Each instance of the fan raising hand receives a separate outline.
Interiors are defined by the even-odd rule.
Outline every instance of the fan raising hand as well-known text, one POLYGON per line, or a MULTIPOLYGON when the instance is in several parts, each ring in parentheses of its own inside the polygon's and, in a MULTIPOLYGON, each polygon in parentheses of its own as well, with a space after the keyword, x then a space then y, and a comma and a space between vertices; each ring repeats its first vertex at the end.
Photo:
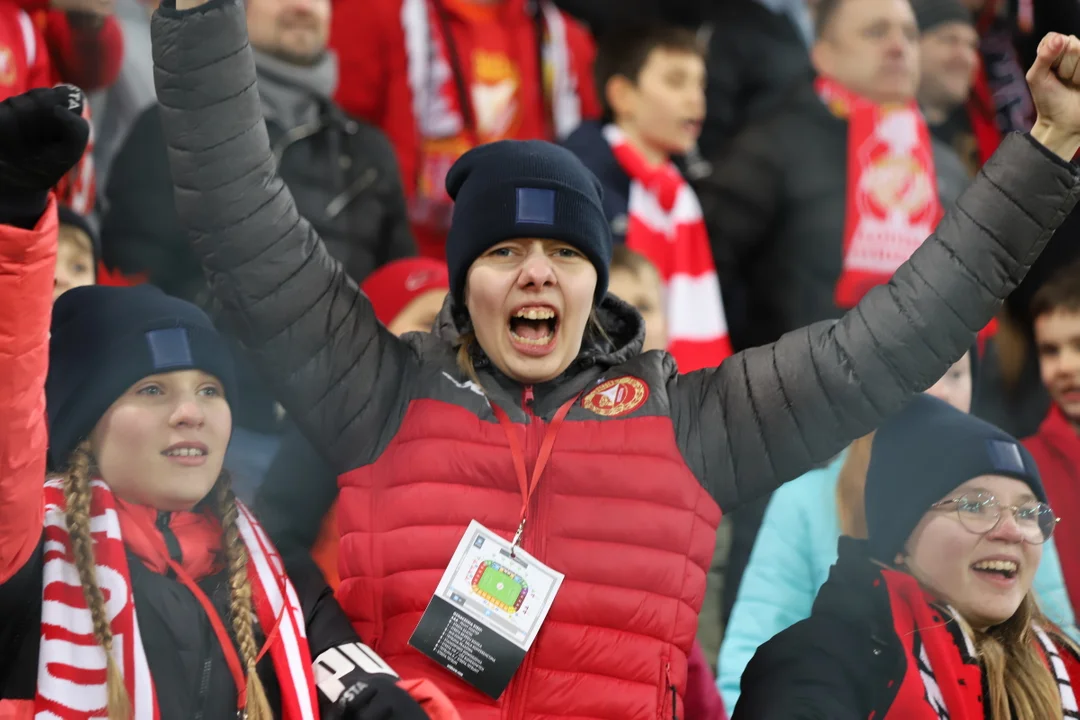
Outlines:
POLYGON ((1037 119, 1031 134, 1048 148, 1066 160, 1071 160, 1080 145, 1080 38, 1048 32, 1039 45, 1036 58, 1026 77, 1037 111, 1037 119))

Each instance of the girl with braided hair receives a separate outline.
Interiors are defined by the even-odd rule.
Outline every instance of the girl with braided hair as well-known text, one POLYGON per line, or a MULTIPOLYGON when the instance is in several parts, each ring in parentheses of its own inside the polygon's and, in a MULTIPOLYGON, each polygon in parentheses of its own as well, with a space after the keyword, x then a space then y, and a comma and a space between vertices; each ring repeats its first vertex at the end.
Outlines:
POLYGON ((150 287, 82 287, 66 292, 51 306, 57 227, 56 200, 48 193, 56 179, 37 174, 43 166, 66 171, 86 142, 85 126, 76 111, 82 97, 75 89, 38 90, 0 104, 0 426, 0 692, 2 717, 130 720, 251 719, 420 720, 429 716, 388 665, 361 643, 314 566, 300 558, 288 568, 250 512, 234 496, 222 465, 232 428, 230 403, 237 384, 227 346, 202 310, 150 287))

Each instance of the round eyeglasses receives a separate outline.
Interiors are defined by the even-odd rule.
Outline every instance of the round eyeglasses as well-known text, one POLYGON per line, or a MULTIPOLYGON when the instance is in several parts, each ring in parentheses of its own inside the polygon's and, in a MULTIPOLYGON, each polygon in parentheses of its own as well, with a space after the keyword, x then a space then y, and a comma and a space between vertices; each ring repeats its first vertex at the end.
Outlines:
POLYGON ((983 535, 989 533, 1000 524, 1003 509, 1010 511, 1025 541, 1031 544, 1043 544, 1052 536, 1054 529, 1059 521, 1050 506, 1042 502, 1032 501, 1018 506, 1000 504, 993 495, 985 492, 974 492, 936 503, 931 507, 936 509, 953 506, 963 527, 971 533, 983 535))

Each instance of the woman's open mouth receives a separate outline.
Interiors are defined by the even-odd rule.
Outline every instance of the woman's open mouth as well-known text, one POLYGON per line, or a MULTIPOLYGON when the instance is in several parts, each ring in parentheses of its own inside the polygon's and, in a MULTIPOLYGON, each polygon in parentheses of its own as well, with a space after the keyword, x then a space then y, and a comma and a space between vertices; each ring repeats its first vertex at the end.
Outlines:
POLYGON ((1019 567, 1017 562, 1010 560, 995 560, 983 560, 972 565, 971 569, 983 579, 996 585, 1008 587, 1012 585, 1018 575, 1019 567))
POLYGON ((545 355, 554 348, 559 325, 557 312, 550 306, 535 305, 537 306, 525 306, 518 309, 510 316, 508 328, 511 341, 517 351, 527 355, 536 356, 545 355))

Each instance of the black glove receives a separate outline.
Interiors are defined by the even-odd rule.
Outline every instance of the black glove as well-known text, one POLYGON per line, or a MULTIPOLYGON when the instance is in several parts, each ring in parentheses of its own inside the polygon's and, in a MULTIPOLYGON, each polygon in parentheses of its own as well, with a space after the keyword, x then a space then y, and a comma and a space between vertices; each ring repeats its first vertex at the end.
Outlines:
POLYGON ((52 88, 37 88, 0 102, 0 193, 49 191, 79 162, 85 150, 89 135, 89 124, 82 116, 85 99, 81 90, 71 85, 59 85, 52 88))
POLYGON ((403 689, 396 685, 398 678, 388 674, 372 674, 365 676, 344 691, 335 704, 331 713, 323 715, 323 720, 429 720, 428 716, 416 701, 403 689))

